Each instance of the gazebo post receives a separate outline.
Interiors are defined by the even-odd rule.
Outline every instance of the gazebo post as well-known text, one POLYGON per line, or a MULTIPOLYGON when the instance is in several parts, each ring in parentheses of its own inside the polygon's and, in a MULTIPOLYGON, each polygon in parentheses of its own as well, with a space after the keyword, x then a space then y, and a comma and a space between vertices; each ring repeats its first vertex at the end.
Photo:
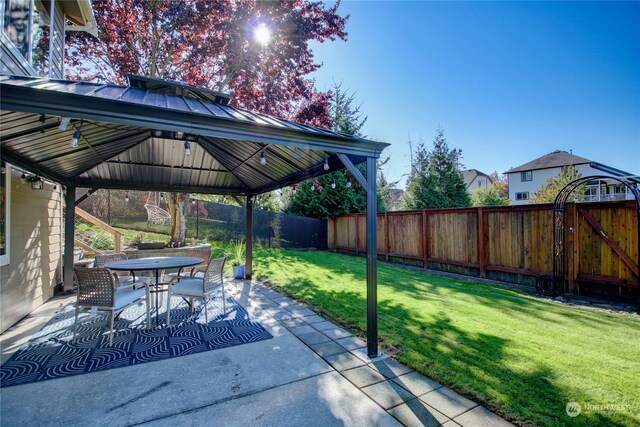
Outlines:
POLYGON ((63 291, 65 292, 73 290, 73 277, 74 255, 75 216, 75 208, 76 202, 75 198, 76 194, 76 189, 75 185, 66 185, 65 202, 65 212, 64 231, 65 235, 64 250, 63 281, 63 291))
POLYGON ((245 237, 246 245, 246 251, 245 274, 245 279, 251 279, 252 275, 252 266, 253 244, 253 196, 247 195, 246 198, 246 239, 245 237))
POLYGON ((366 260, 367 266, 367 355, 371 358, 379 356, 378 347, 377 297, 377 205, 376 182, 376 157, 367 157, 366 164, 366 179, 360 172, 347 155, 338 153, 338 157, 358 182, 365 190, 367 194, 366 220, 367 250, 366 260))
POLYGON ((377 290, 377 203, 376 180, 376 159, 368 156, 366 165, 367 193, 366 224, 366 233, 367 237, 366 244, 367 253, 366 257, 367 273, 367 354, 371 359, 378 356, 377 290))

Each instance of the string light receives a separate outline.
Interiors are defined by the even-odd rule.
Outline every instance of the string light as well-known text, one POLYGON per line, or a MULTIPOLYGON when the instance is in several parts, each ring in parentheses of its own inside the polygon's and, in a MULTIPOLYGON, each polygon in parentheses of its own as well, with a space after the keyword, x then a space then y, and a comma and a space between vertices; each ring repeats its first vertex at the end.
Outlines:
POLYGON ((41 133, 45 133, 45 130, 44 125, 46 120, 46 116, 43 114, 42 114, 39 119, 39 120, 41 123, 40 131, 41 133))
POLYGON ((265 150, 262 150, 260 162, 260 164, 264 166, 267 163, 266 152, 265 150))
POLYGON ((328 160, 329 159, 325 158, 324 165, 323 167, 325 171, 328 171, 329 169, 329 165, 328 160))
POLYGON ((128 203, 129 201, 129 193, 127 190, 125 193, 125 202, 128 203))
POLYGON ((334 177, 332 184, 331 185, 332 189, 335 189, 336 188, 336 184, 335 179, 334 177))
POLYGON ((352 184, 350 180, 348 180, 347 185, 348 188, 351 188, 352 186, 352 184))
POLYGON ((22 173, 21 177, 21 181, 23 184, 26 183, 26 178, 27 178, 25 173, 22 173))
POLYGON ((185 141, 184 146, 185 152, 185 154, 188 158, 191 154, 191 150, 189 141, 185 141))
POLYGON ((72 139, 70 144, 72 148, 76 148, 78 146, 80 138, 81 138, 81 130, 83 125, 83 121, 81 121, 80 127, 75 131, 72 139))
POLYGON ((68 126, 70 122, 70 118, 69 117, 65 117, 61 119, 59 126, 58 126, 61 131, 66 131, 68 126))

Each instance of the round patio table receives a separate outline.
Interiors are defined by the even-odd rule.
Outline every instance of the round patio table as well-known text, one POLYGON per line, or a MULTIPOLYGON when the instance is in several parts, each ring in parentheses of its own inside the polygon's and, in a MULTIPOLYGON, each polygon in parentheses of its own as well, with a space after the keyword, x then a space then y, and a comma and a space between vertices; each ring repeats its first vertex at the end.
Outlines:
POLYGON ((178 277, 183 267, 195 266, 202 263, 204 259, 195 257, 148 257, 146 258, 132 259, 116 261, 108 263, 104 266, 112 270, 125 271, 130 271, 135 282, 135 271, 155 271, 155 281, 154 283, 156 296, 155 300, 156 318, 156 326, 159 322, 158 316, 159 308, 159 304, 158 293, 162 291, 160 288, 161 284, 159 278, 161 270, 178 269, 178 277))

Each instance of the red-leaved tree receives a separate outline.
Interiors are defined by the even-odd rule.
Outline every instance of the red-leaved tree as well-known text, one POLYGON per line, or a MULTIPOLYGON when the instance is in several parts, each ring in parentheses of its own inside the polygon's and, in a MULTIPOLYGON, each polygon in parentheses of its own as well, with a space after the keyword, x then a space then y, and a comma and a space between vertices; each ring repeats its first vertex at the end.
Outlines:
MULTIPOLYGON (((94 81, 127 84, 127 75, 136 74, 185 82, 193 85, 231 93, 233 105, 320 127, 330 127, 329 104, 331 93, 317 92, 309 75, 321 66, 313 61, 313 54, 309 46, 310 41, 346 40, 345 25, 348 17, 338 16, 339 2, 328 8, 322 2, 295 0, 286 1, 138 0, 97 0, 92 2, 98 27, 98 38, 83 32, 67 32, 66 69, 67 77, 75 80, 94 81), (271 32, 270 42, 263 44, 254 39, 254 32, 262 26, 271 32)), ((172 222, 177 227, 172 233, 172 241, 185 241, 180 219, 172 222)), ((183 207, 170 207, 173 212, 184 212, 183 207)), ((184 200, 177 196, 167 200, 184 200)))

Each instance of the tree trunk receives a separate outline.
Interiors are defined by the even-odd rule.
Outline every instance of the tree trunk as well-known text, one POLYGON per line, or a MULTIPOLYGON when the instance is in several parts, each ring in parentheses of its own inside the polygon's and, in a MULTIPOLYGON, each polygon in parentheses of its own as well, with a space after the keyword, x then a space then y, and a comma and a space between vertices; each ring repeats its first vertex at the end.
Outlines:
POLYGON ((177 193, 167 193, 167 205, 171 218, 171 238, 170 243, 179 243, 180 245, 184 245, 186 237, 186 219, 185 214, 187 202, 189 196, 187 194, 177 193))

